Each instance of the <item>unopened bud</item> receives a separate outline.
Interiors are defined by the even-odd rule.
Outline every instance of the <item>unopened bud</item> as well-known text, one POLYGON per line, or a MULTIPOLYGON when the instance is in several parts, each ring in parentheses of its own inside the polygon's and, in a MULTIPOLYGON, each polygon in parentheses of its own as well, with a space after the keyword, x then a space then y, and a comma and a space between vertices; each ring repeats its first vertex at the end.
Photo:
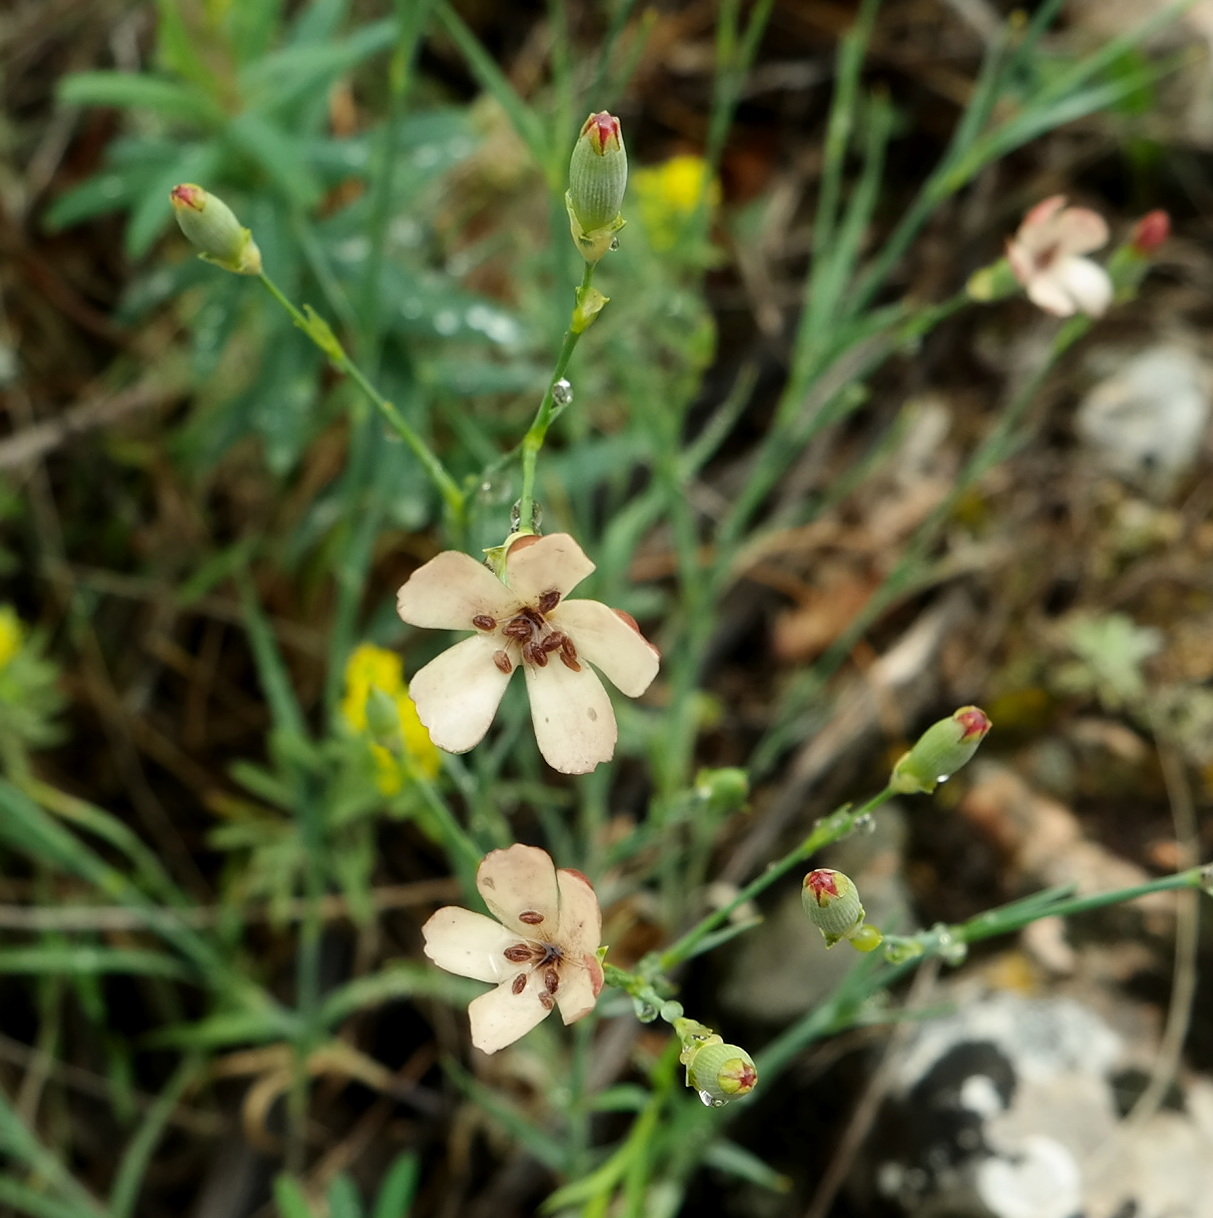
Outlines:
POLYGON ((695 793, 714 810, 722 814, 733 812, 744 804, 749 794, 749 779, 746 770, 735 767, 706 768, 699 770, 695 780, 695 793))
POLYGON ((820 930, 827 947, 832 947, 845 938, 849 938, 863 928, 865 914, 855 883, 842 872, 825 868, 812 871, 805 876, 802 885, 802 905, 811 922, 820 930))
POLYGON ((901 793, 931 793, 940 782, 944 782, 971 759, 992 725, 988 716, 977 706, 968 706, 959 709, 951 716, 932 725, 894 766, 889 784, 892 790, 901 793))
POLYGON ((1135 252, 1143 256, 1150 255, 1169 238, 1171 229, 1170 217, 1166 211, 1157 209, 1148 213, 1137 221, 1132 231, 1130 243, 1135 252))
POLYGON ((750 1055, 740 1046, 723 1043, 717 1036, 716 1043, 706 1044, 695 1051, 687 1065, 687 1085, 697 1091, 704 1104, 713 1107, 722 1107, 731 1100, 739 1098, 753 1091, 758 1081, 757 1069, 750 1055))
POLYGON ((187 183, 175 186, 170 193, 170 198, 179 227, 189 242, 200 251, 200 257, 234 273, 258 276, 262 271, 261 254, 248 229, 241 226, 233 212, 222 200, 195 184, 187 183))
POLYGON ((610 248, 615 235, 625 224, 620 212, 627 181, 627 158, 618 118, 603 111, 589 116, 582 128, 571 157, 566 202, 573 239, 586 261, 592 263, 599 261, 610 248))
POLYGON ((366 703, 366 719, 368 732, 376 742, 389 748, 399 750, 401 741, 401 721, 399 707, 395 698, 377 686, 372 686, 368 691, 366 703))

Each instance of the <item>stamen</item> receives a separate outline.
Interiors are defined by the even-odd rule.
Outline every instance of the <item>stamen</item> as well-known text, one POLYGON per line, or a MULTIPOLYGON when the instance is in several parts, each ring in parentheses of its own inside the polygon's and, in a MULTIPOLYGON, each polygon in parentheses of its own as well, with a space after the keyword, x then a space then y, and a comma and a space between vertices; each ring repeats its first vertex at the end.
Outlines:
POLYGON ((518 995, 522 993, 526 987, 527 981, 527 974, 521 973, 515 977, 512 986, 512 993, 518 995))
POLYGON ((524 617, 536 627, 543 627, 545 623, 543 617, 534 609, 528 606, 523 606, 520 610, 519 617, 524 617))
POLYGON ((532 953, 531 948, 523 944, 517 944, 506 949, 503 953, 504 957, 511 962, 516 963, 523 963, 530 960, 532 953))
POLYGON ((544 982, 546 989, 549 994, 555 994, 558 988, 559 982, 559 976, 557 972, 554 968, 547 968, 544 973, 544 982))
POLYGON ((537 996, 541 1006, 547 1011, 551 1011, 554 1006, 554 1000, 548 992, 540 990, 537 996))
POLYGON ((560 651, 560 659, 569 669, 575 672, 581 672, 581 666, 576 657, 577 655, 576 649, 571 639, 567 636, 563 636, 560 651))
POLYGON ((503 650, 498 650, 493 653, 493 660, 496 667, 505 674, 509 675, 513 670, 513 664, 507 652, 503 650))
POLYGON ((478 629, 482 631, 491 631, 496 629, 497 623, 494 618, 486 614, 477 614, 472 619, 472 624, 478 629))
POLYGON ((540 925, 544 920, 544 915, 538 911, 528 910, 519 914, 519 921, 528 925, 540 925))
POLYGON ((561 598, 561 593, 557 590, 553 589, 543 593, 539 598, 537 603, 537 607, 540 613, 546 614, 552 611, 558 604, 561 598))
POLYGON ((524 644, 522 649, 523 659, 537 667, 546 667, 548 660, 548 655, 543 649, 542 644, 531 640, 524 644))
POLYGON ((532 623, 521 615, 517 615, 502 627, 502 634, 508 637, 524 641, 531 638, 533 631, 532 623))
POLYGON ((539 644, 544 651, 549 653, 561 649, 567 637, 560 632, 553 632, 539 644))

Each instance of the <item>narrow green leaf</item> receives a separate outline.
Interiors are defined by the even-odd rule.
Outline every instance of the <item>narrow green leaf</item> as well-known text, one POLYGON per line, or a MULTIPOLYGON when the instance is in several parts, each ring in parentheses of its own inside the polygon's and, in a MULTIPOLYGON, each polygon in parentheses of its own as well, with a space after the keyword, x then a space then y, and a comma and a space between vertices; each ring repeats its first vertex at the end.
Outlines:
POLYGON ((0 974, 26 974, 60 976, 84 975, 91 976, 119 973, 127 973, 178 979, 192 979, 193 972, 173 957, 151 950, 106 948, 92 945, 51 944, 38 946, 0 949, 0 974))
POLYGON ((342 1171, 332 1179, 327 1196, 329 1218, 363 1218, 363 1211, 360 1197, 357 1188, 348 1173, 342 1171))
POLYGON ((370 1218, 409 1218, 420 1174, 420 1160, 415 1151, 403 1151, 394 1159, 384 1176, 370 1218))
POLYGON ((67 77, 58 88, 58 97, 62 102, 73 105, 149 109, 161 116, 213 128, 222 124, 225 116, 212 99, 193 85, 149 75, 111 71, 93 71, 80 73, 67 77))
POLYGON ((275 1178, 273 1186, 274 1198, 278 1208, 279 1218, 314 1218, 300 1184, 291 1176, 284 1173, 275 1178))
POLYGON ((295 696, 289 675, 279 650, 272 628, 261 607, 247 572, 240 572, 237 577, 246 627, 262 689, 268 703, 275 726, 279 731, 303 739, 307 737, 304 715, 295 696))
POLYGON ((703 1161, 710 1166, 775 1193, 787 1193, 791 1187, 790 1178, 774 1170, 750 1151, 733 1142, 723 1139, 716 1139, 705 1151, 703 1161))

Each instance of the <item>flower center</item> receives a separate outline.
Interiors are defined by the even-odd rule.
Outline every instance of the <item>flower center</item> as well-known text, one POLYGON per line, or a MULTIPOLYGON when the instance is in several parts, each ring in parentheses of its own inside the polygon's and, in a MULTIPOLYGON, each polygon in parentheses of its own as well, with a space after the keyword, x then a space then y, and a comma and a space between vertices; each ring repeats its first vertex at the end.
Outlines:
POLYGON ((540 594, 534 606, 523 606, 509 619, 500 623, 488 614, 478 614, 472 618, 472 627, 483 632, 498 632, 507 645, 493 653, 494 664, 505 674, 512 673, 518 653, 522 661, 537 668, 546 667, 551 657, 556 654, 565 666, 575 672, 582 671, 575 646, 570 638, 547 621, 546 615, 556 608, 560 600, 560 593, 554 589, 540 594))
POLYGON ((538 973, 540 980, 537 997, 541 1005, 550 1010, 554 1004, 554 996, 559 988, 560 976, 559 969, 564 957, 562 948, 555 944, 547 942, 522 941, 505 949, 503 953, 505 959, 515 964, 525 964, 530 966, 515 976, 511 984, 512 994, 519 995, 525 992, 532 978, 538 973))

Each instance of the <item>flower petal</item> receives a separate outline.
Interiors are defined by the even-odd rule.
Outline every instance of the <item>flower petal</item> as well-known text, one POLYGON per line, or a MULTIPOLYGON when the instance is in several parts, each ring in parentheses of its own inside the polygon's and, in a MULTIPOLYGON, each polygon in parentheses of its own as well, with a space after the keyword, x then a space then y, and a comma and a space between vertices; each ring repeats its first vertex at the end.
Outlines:
POLYGON ((517 970, 512 977, 504 981, 494 989, 474 999, 469 1005, 472 1044, 487 1054, 492 1054, 514 1042, 531 1030, 550 1013, 550 1007, 545 1007, 539 1000, 539 993, 544 992, 541 979, 536 975, 517 970), (513 984, 517 976, 526 977, 526 986, 521 993, 514 993, 513 984))
POLYGON ((563 597, 596 569, 575 540, 569 534, 551 534, 529 544, 514 543, 506 557, 506 570, 509 586, 525 604, 535 604, 543 593, 554 590, 563 597))
POLYGON ((1072 257, 1060 262, 1055 271, 1055 277, 1074 302, 1079 311, 1091 317, 1100 317, 1112 302, 1113 286, 1107 271, 1098 264, 1086 258, 1072 257))
POLYGON ((510 930, 532 940, 553 942, 560 928, 560 896, 554 864, 548 853, 536 847, 516 844, 506 849, 492 851, 482 861, 477 872, 477 888, 494 916, 510 930))
POLYGON ((560 983, 556 997, 563 1021, 567 1026, 590 1013, 594 1008, 603 984, 603 970, 596 956, 587 954, 579 961, 570 958, 563 963, 560 970, 560 983))
POLYGON ((570 774, 589 773, 600 763, 611 759, 617 738, 617 726, 609 697, 597 676, 587 664, 576 673, 554 656, 543 669, 524 663, 534 729, 539 749, 546 761, 557 771, 570 774))
POLYGON ((502 672, 493 660, 493 654, 501 647, 501 640, 494 634, 478 635, 464 640, 437 656, 413 676, 409 688, 418 716, 427 729, 434 744, 449 752, 462 753, 474 747, 484 736, 495 714, 511 674, 502 672))
POLYGON ((1107 243, 1109 236, 1108 226, 1103 217, 1090 209, 1077 207, 1066 209, 1058 218, 1056 223, 1059 252, 1064 256, 1084 254, 1100 248, 1107 243))
POLYGON ((519 970, 518 964, 508 961, 502 953, 519 942, 519 936, 491 918, 460 907, 449 906, 437 910, 422 928, 425 955, 442 969, 457 975, 481 981, 499 982, 507 978, 512 980, 519 970))
POLYGON ((1053 272, 1034 276, 1025 282, 1025 291, 1030 301, 1045 312, 1058 317, 1070 317, 1076 312, 1076 306, 1069 293, 1053 272))
POLYGON ((483 615, 499 620, 511 617, 518 607, 518 598, 487 568, 466 553, 445 550, 415 571, 398 591, 397 610, 400 617, 411 625, 427 628, 472 630, 474 616, 483 615))
POLYGON ((573 600, 559 605, 549 616, 552 624, 569 635, 575 645, 579 658, 587 660, 601 671, 625 695, 635 697, 644 693, 658 672, 659 657, 655 649, 609 607, 597 601, 573 600))
POLYGON ((597 896, 591 883, 581 872, 571 869, 560 869, 555 872, 559 894, 559 943, 566 954, 575 958, 597 952, 601 939, 601 911, 597 896))

